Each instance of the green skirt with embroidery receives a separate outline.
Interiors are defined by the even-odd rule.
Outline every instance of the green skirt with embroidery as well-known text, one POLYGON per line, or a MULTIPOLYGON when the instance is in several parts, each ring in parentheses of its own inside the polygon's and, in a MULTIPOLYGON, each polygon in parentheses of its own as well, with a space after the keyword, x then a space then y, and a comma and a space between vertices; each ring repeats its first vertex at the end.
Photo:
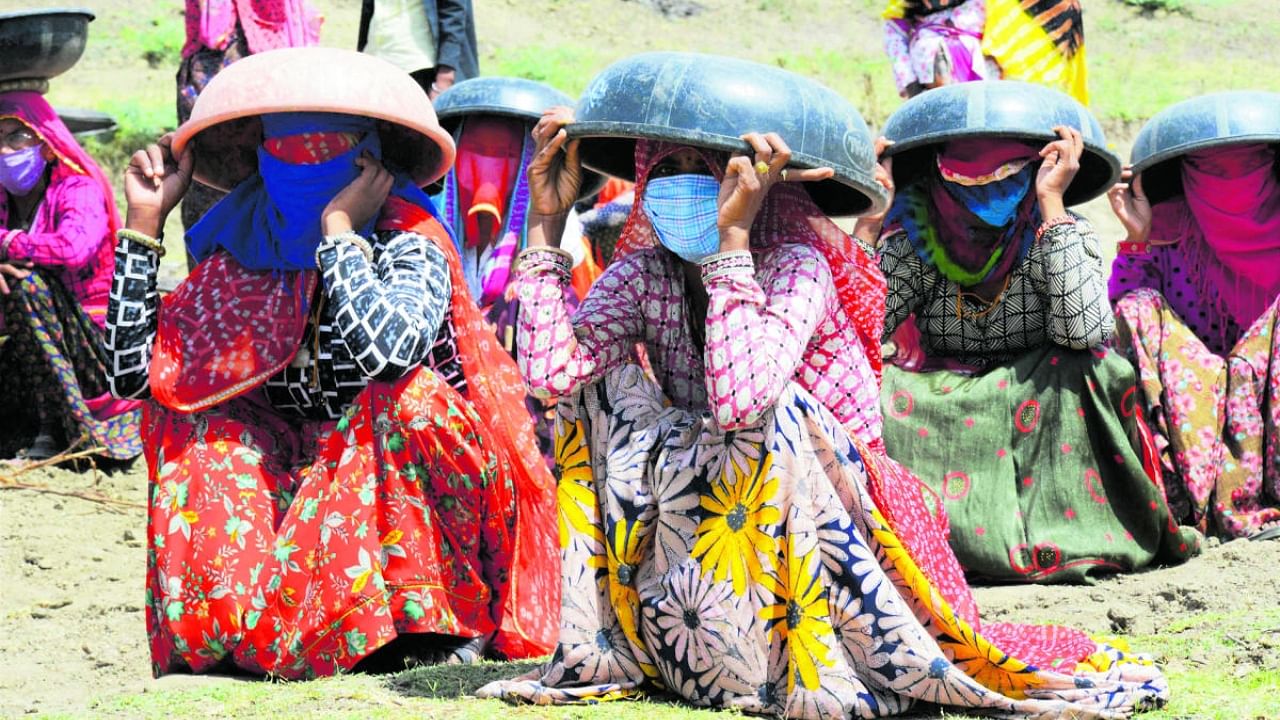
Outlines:
POLYGON ((973 376, 952 371, 910 372, 893 366, 885 369, 882 399, 885 417, 885 439, 889 455, 916 472, 949 519, 951 545, 970 578, 1010 582, 1085 582, 1099 574, 1130 571, 1153 563, 1176 564, 1199 552, 1198 533, 1175 523, 1167 505, 1152 436, 1142 417, 1132 366, 1112 350, 1075 351, 1053 345, 973 376))

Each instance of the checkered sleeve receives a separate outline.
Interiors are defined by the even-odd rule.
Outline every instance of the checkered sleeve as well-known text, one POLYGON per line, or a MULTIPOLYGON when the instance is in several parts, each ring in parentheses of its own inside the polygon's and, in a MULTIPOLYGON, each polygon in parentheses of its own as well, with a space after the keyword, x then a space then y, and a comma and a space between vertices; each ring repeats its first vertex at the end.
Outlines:
POLYGON ((886 314, 883 336, 885 342, 889 341, 902 323, 920 308, 925 299, 926 276, 935 272, 920 261, 905 232, 897 232, 886 237, 882 242, 878 258, 879 266, 887 281, 886 314))
POLYGON ((636 253, 612 263, 597 281, 572 317, 564 296, 570 280, 570 262, 566 252, 543 249, 525 251, 521 258, 516 281, 517 296, 520 301, 517 332, 517 361, 532 394, 540 398, 559 397, 601 377, 610 369, 632 357, 636 344, 645 339, 642 309, 646 298, 647 278, 644 253, 636 253))
POLYGON ((108 356, 107 379, 111 393, 118 398, 142 398, 149 395, 149 368, 158 321, 159 298, 157 283, 160 257, 157 253, 126 238, 120 238, 115 250, 115 266, 108 302, 105 331, 105 348, 108 356))
POLYGON ((717 255, 714 263, 703 262, 703 279, 709 298, 706 322, 705 374, 710 405, 720 425, 727 430, 753 425, 776 403, 786 385, 792 381, 819 322, 829 313, 834 286, 828 264, 818 251, 808 246, 795 245, 781 248, 761 256, 762 269, 758 280, 749 252, 717 255))
POLYGON ((71 176, 62 181, 63 186, 54 197, 58 203, 54 210, 55 221, 50 231, 33 233, 16 231, 8 242, 6 256, 9 260, 28 261, 39 267, 80 268, 96 256, 108 231, 108 221, 102 189, 91 179, 84 176, 71 176))
POLYGON ((1040 255, 1049 309, 1048 334, 1053 343, 1074 349, 1086 349, 1099 346, 1110 339, 1114 331, 1114 318, 1108 299, 1106 283, 1097 234, 1085 219, 1077 217, 1076 222, 1055 225, 1046 230, 1040 241, 1044 246, 1040 255))
POLYGON ((449 305, 451 288, 445 256, 427 238, 412 232, 378 233, 373 244, 374 257, 371 263, 357 245, 338 236, 325 238, 316 253, 323 275, 326 298, 330 304, 339 333, 355 361, 367 377, 387 381, 398 379, 423 362, 428 356, 449 305))

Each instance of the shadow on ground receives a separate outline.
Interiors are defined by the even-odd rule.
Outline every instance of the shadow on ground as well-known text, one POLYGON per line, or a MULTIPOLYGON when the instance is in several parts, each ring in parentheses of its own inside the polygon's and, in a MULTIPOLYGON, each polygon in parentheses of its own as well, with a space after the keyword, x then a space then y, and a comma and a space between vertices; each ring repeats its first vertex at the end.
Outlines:
POLYGON ((452 699, 473 695, 478 688, 492 681, 510 679, 536 669, 543 664, 539 661, 502 662, 483 663, 472 665, 439 665, 415 667, 390 676, 385 683, 389 689, 406 696, 439 699, 452 699))

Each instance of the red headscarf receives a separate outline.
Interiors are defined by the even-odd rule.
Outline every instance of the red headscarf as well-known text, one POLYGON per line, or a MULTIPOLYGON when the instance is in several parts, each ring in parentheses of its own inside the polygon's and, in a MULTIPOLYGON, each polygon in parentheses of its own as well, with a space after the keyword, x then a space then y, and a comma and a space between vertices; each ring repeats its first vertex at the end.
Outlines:
POLYGON ((1178 242, 1204 300, 1215 303, 1242 327, 1247 328, 1280 296, 1280 184, 1276 176, 1276 152, 1267 145, 1249 144, 1189 153, 1182 162, 1184 194, 1153 207, 1152 242, 1162 244, 1178 242))
MULTIPOLYGON (((753 224, 750 237, 751 251, 756 252, 787 244, 804 244, 818 249, 827 260, 840 301, 879 382, 882 367, 880 346, 884 323, 886 282, 874 258, 824 215, 804 189, 794 184, 780 183, 775 185, 766 198, 753 224)), ((635 201, 620 237, 614 257, 619 258, 638 250, 657 247, 660 243, 642 207, 642 200, 650 171, 663 159, 686 146, 660 141, 638 140, 635 149, 636 171, 635 201)), ((711 151, 696 148, 716 178, 723 179, 724 156, 711 151)))
POLYGON ((0 119, 12 118, 21 121, 34 131, 57 158, 50 184, 56 184, 69 175, 87 175, 101 188, 105 200, 109 231, 112 238, 120 225, 118 212, 114 203, 112 185, 95 161, 86 153, 60 118, 41 94, 30 91, 15 91, 0 94, 0 119))

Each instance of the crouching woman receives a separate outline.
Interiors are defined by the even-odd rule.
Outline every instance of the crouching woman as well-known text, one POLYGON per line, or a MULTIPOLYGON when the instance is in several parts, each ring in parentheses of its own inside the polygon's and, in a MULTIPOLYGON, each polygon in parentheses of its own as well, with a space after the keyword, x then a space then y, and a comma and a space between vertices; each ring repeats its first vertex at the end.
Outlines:
POLYGON ((419 185, 443 175, 453 155, 452 143, 438 126, 425 95, 408 76, 379 60, 343 50, 293 49, 253 56, 219 74, 198 99, 192 118, 175 136, 134 155, 126 176, 127 228, 121 232, 108 318, 113 388, 120 396, 148 398, 143 426, 150 480, 146 619, 155 674, 209 671, 223 664, 293 679, 345 671, 391 645, 422 660, 472 661, 483 654, 520 658, 545 653, 554 641, 558 567, 552 552, 551 479, 535 448, 515 364, 501 353, 466 291, 453 243, 419 185), (165 218, 189 187, 194 169, 210 185, 235 188, 188 233, 186 244, 200 263, 174 293, 160 301, 155 282, 165 218), (255 162, 236 169, 237 157, 255 162))

